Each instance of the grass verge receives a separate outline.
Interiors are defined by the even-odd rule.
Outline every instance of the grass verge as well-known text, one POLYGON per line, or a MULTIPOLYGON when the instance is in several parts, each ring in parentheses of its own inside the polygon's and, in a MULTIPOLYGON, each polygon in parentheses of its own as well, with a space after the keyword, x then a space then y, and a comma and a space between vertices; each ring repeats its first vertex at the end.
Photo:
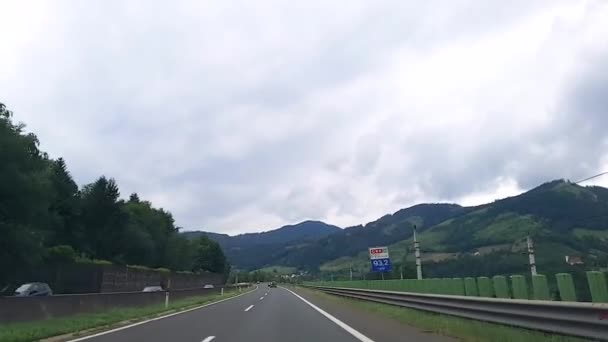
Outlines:
POLYGON ((402 323, 419 328, 425 332, 434 333, 457 338, 463 341, 522 342, 580 342, 588 340, 560 335, 546 334, 541 332, 463 318, 438 314, 395 306, 346 298, 307 289, 322 300, 339 302, 360 308, 388 318, 394 319, 402 323))
POLYGON ((224 296, 217 294, 187 298, 170 303, 169 308, 165 309, 164 304, 142 307, 120 308, 97 313, 81 314, 67 317, 55 318, 41 321, 10 323, 2 326, 0 330, 0 342, 22 342, 37 341, 46 338, 67 334, 74 334, 69 337, 74 338, 84 331, 91 333, 110 329, 116 326, 135 322, 165 314, 179 311, 215 301, 235 296, 240 293, 235 290, 225 292, 224 296))

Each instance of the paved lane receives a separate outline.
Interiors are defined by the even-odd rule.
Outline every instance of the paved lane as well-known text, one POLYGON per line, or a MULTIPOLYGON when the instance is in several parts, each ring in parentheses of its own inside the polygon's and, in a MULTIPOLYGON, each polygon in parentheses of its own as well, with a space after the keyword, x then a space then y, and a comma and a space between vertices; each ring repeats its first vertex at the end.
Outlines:
POLYGON ((366 328, 367 320, 354 320, 350 317, 344 316, 351 322, 364 328, 366 334, 370 332, 376 336, 366 336, 360 333, 359 327, 346 325, 338 317, 334 317, 322 310, 313 308, 310 304, 315 305, 314 298, 302 298, 284 288, 269 288, 264 284, 257 289, 241 296, 210 306, 116 331, 103 335, 82 338, 72 341, 103 342, 130 342, 134 341, 157 342, 227 342, 250 341, 278 342, 287 341, 291 342, 310 341, 352 342, 419 341, 421 336, 416 334, 404 334, 399 329, 389 325, 394 330, 387 335, 366 328))

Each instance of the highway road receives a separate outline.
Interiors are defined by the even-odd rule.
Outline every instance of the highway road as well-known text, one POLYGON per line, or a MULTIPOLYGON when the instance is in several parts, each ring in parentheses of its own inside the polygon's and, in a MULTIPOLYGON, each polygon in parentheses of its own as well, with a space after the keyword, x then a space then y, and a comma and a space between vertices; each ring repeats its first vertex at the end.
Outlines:
POLYGON ((135 341, 156 342, 212 342, 261 341, 267 342, 282 341, 296 342, 301 341, 364 342, 395 341, 450 341, 448 338, 421 333, 416 330, 398 323, 354 310, 347 305, 322 303, 308 291, 295 292, 286 288, 269 288, 263 284, 254 290, 235 298, 228 299, 222 302, 186 312, 159 319, 120 328, 107 332, 71 340, 73 342, 81 341, 94 342, 131 342, 135 341))

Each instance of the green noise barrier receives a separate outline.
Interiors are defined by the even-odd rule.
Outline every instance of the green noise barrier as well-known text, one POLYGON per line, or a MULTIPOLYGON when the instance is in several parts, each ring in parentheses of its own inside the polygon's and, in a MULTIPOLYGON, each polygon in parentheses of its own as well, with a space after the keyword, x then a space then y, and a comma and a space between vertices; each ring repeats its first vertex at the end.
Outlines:
POLYGON ((513 294, 513 298, 516 299, 529 299, 528 294, 528 290, 526 281, 524 276, 518 275, 514 275, 510 277, 512 278, 511 279, 513 294))
POLYGON ((589 271, 587 274, 587 278, 590 292, 591 292, 592 301, 596 303, 604 303, 608 302, 608 293, 605 276, 602 272, 593 271, 589 271))
POLYGON ((561 301, 577 301, 577 297, 576 293, 573 279, 571 275, 566 273, 560 273, 556 275, 557 285, 561 301))
POLYGON ((493 297, 494 293, 491 279, 487 277, 479 277, 478 279, 477 277, 477 282, 479 294, 479 296, 484 297, 493 297))
POLYGON ((507 280, 505 276, 494 276, 492 279, 494 287, 494 291, 496 295, 497 298, 510 298, 509 288, 508 285, 507 280))
POLYGON ((533 298, 537 300, 551 300, 548 284, 546 276, 542 275, 534 275, 532 278, 533 298))
POLYGON ((451 283, 451 294, 456 295, 464 296, 465 295, 465 291, 464 282, 462 278, 452 278, 451 283))
POLYGON ((464 281, 465 289, 465 295, 468 296, 479 296, 479 293, 477 284, 475 278, 470 277, 466 277, 464 281))

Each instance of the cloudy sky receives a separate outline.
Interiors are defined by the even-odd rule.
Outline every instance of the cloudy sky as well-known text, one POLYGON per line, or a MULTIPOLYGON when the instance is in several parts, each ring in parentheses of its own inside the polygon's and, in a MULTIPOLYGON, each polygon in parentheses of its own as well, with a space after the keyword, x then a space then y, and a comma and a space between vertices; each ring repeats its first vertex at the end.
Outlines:
MULTIPOLYGON (((53 157, 64 156, 78 184, 86 184, 103 174, 117 179, 124 197, 133 192, 172 212, 179 226, 228 233, 259 231, 307 219, 318 219, 344 226, 364 223, 418 202, 441 201, 475 204, 517 193, 554 178, 580 179, 608 169, 608 1, 588 1, 402 1, 134 1, 104 0, 35 2, 0 0, 0 100, 40 138, 42 148, 53 157)), ((595 181, 608 186, 608 176, 595 181)))

